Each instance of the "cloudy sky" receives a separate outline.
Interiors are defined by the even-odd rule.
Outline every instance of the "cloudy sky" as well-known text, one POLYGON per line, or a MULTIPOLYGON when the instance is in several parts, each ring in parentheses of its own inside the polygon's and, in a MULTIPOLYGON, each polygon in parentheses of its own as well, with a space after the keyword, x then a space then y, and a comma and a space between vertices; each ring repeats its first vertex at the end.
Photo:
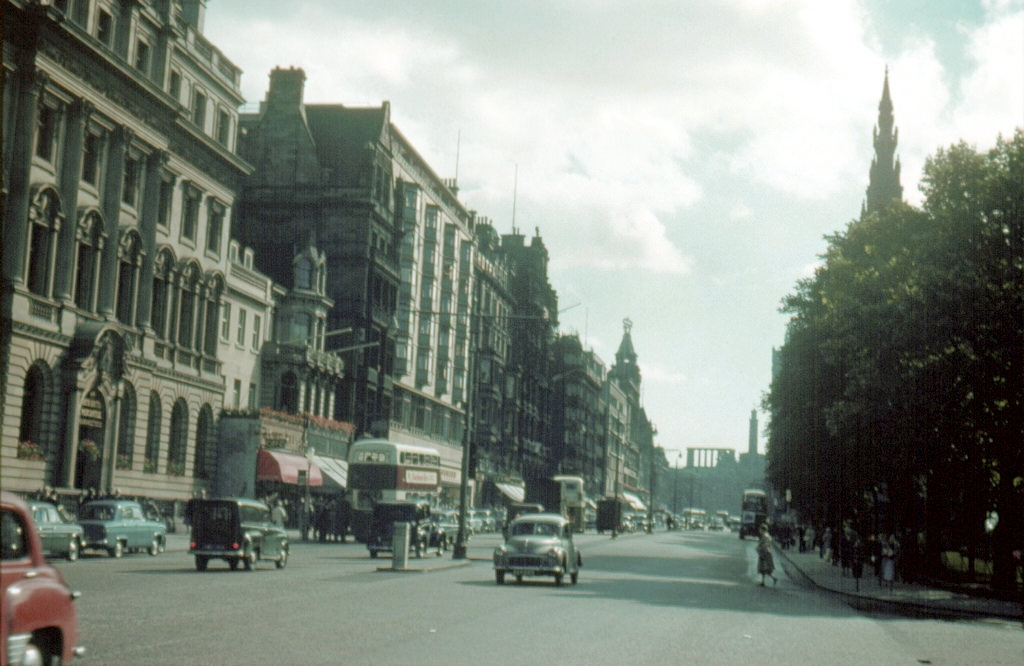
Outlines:
POLYGON ((1024 0, 374 0, 209 0, 205 34, 244 71, 242 92, 252 104, 265 98, 269 72, 275 65, 306 70, 306 102, 373 107, 390 100, 393 121, 441 177, 458 177, 460 199, 506 234, 516 227, 531 237, 538 228, 551 256, 550 279, 560 298, 562 331, 577 332, 610 367, 628 317, 643 379, 645 405, 671 461, 688 446, 746 449, 749 411, 758 408, 764 451, 762 395, 770 385, 772 348, 783 344, 786 320, 777 307, 801 277, 808 276, 826 246, 822 236, 844 228, 860 211, 873 152, 872 133, 887 66, 894 105, 905 199, 919 204, 918 182, 926 156, 961 139, 983 150, 1024 124, 1024 0))

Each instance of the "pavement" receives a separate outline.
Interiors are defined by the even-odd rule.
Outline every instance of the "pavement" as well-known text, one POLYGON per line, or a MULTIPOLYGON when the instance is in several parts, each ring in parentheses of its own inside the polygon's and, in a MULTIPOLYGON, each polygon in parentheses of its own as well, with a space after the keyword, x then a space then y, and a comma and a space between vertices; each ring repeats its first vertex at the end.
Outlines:
POLYGON ((777 558, 791 577, 801 578, 822 590, 843 597, 846 602, 857 609, 893 612, 908 615, 953 618, 995 618, 1021 621, 1024 626, 1024 606, 1021 602, 982 595, 981 589, 975 593, 916 583, 894 582, 891 586, 875 578, 873 570, 865 566, 864 575, 859 581, 849 575, 843 575, 841 566, 835 566, 818 556, 817 551, 802 553, 795 549, 783 550, 776 547, 777 558))

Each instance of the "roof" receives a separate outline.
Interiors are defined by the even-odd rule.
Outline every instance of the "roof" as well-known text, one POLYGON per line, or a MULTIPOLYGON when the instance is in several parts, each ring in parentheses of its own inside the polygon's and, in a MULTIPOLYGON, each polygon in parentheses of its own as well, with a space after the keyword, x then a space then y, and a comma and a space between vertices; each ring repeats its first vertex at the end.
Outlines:
POLYGON ((528 513, 522 515, 514 520, 513 523, 526 522, 534 522, 557 523, 561 524, 570 522, 565 517, 555 513, 528 513))

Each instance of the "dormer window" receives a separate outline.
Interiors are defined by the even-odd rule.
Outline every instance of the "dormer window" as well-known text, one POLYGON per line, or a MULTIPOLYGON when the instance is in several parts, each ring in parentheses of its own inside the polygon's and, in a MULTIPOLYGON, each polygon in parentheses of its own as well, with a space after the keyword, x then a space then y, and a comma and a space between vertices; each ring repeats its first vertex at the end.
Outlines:
POLYGON ((307 289, 312 289, 313 286, 312 281, 313 266, 309 258, 305 256, 300 256, 295 263, 295 284, 296 288, 307 289))

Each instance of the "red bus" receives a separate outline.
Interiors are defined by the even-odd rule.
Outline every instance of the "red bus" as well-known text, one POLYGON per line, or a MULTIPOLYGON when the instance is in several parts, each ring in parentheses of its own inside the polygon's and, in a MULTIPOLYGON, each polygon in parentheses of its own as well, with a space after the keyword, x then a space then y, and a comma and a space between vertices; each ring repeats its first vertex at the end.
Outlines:
POLYGON ((385 439, 366 439, 355 442, 350 449, 348 473, 348 495, 353 509, 352 522, 353 532, 358 539, 363 540, 375 505, 381 501, 408 501, 427 502, 436 507, 439 494, 440 476, 440 456, 437 450, 429 447, 407 444, 385 439))

